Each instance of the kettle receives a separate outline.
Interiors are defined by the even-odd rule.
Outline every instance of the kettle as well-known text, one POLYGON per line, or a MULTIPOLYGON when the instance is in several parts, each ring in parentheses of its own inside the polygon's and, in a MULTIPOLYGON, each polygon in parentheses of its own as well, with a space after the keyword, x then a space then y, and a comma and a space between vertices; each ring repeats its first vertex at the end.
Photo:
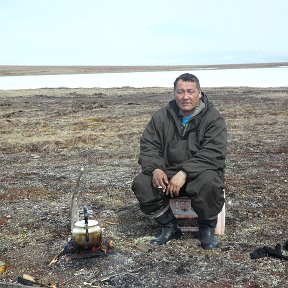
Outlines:
POLYGON ((100 247, 102 243, 102 230, 100 226, 99 225, 98 221, 94 220, 82 220, 76 222, 72 231, 72 240, 80 247, 85 248, 100 247))

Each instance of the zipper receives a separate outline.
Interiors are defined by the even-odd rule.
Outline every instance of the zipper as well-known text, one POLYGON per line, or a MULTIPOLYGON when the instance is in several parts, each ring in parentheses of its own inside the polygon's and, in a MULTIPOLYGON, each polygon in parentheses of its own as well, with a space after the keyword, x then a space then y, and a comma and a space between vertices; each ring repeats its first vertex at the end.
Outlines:
POLYGON ((181 140, 183 140, 187 130, 188 125, 189 121, 188 123, 183 126, 182 124, 181 127, 181 140))
MULTIPOLYGON (((185 138, 186 133, 188 128, 188 125, 190 121, 184 126, 182 124, 181 129, 181 140, 184 140, 185 138)), ((191 132, 194 131, 196 131, 196 144, 199 143, 200 126, 200 125, 201 124, 197 125, 193 130, 191 130, 191 132)))

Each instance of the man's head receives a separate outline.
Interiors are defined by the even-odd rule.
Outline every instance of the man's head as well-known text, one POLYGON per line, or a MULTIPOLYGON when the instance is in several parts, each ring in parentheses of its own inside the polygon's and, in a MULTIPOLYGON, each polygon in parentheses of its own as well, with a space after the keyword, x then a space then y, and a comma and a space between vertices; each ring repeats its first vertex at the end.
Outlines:
POLYGON ((176 78, 175 82, 174 83, 174 94, 177 105, 179 108, 181 115, 186 116, 187 116, 193 112, 193 111, 199 103, 201 96, 201 91, 199 79, 194 75, 187 73, 185 73, 176 78))

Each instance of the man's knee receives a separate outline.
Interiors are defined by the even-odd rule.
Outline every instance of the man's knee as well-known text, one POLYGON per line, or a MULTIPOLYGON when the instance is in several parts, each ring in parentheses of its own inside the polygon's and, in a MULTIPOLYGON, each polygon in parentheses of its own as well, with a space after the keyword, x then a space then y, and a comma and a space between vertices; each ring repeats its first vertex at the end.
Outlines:
POLYGON ((146 199, 147 194, 151 194, 152 186, 152 177, 148 175, 141 173, 135 177, 133 182, 132 185, 132 190, 140 203, 141 203, 145 202, 147 198, 146 199))
POLYGON ((224 196, 224 187, 225 189, 224 181, 221 177, 217 171, 207 170, 199 175, 197 178, 187 183, 186 192, 191 198, 191 203, 193 208, 201 219, 208 219, 217 216, 220 212, 223 206, 225 201, 224 196))
POLYGON ((141 173, 137 175, 134 179, 132 183, 132 189, 134 193, 138 191, 139 189, 140 191, 140 187, 143 187, 143 183, 145 185, 147 180, 149 179, 144 179, 143 175, 145 174, 141 173))
POLYGON ((152 184, 152 176, 141 173, 140 174, 136 176, 132 184, 132 190, 134 193, 140 205, 141 210, 146 214, 152 214, 156 211, 167 205, 167 201, 164 193, 159 189, 154 188, 152 184))
POLYGON ((224 180, 220 177, 222 177, 217 171, 211 170, 207 170, 200 174, 199 174, 197 178, 190 181, 187 185, 187 192, 191 194, 198 194, 201 190, 201 193, 203 189, 203 193, 205 191, 210 192, 208 191, 223 190, 225 187, 224 180))

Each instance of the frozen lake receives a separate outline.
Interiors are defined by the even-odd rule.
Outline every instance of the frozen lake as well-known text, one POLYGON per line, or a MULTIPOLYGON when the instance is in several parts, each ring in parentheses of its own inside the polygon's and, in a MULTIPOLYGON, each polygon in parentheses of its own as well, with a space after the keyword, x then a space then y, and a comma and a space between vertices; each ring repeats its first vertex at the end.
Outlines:
POLYGON ((25 76, 8 76, 0 77, 0 90, 17 89, 55 88, 63 87, 72 88, 85 88, 100 87, 105 88, 129 86, 134 87, 172 87, 176 77, 183 73, 188 72, 194 74, 200 79, 200 83, 202 87, 234 87, 239 86, 262 87, 288 87, 288 67, 284 67, 272 68, 229 69, 217 70, 174 71, 158 72, 142 72, 120 73, 79 74, 53 75, 25 76))

